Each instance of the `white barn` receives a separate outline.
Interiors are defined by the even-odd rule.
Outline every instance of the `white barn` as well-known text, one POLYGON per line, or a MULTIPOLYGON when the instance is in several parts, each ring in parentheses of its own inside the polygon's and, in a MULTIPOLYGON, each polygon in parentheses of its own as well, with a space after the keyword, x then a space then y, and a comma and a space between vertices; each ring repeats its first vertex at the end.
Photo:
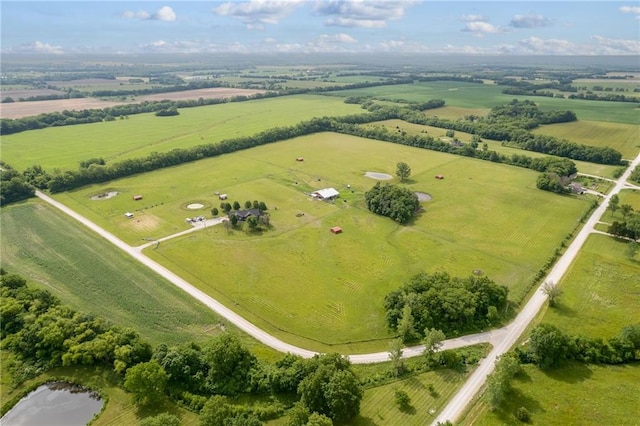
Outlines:
POLYGON ((332 188, 327 188, 319 190, 318 190, 312 193, 312 197, 323 200, 333 200, 339 197, 339 193, 336 189, 332 188))

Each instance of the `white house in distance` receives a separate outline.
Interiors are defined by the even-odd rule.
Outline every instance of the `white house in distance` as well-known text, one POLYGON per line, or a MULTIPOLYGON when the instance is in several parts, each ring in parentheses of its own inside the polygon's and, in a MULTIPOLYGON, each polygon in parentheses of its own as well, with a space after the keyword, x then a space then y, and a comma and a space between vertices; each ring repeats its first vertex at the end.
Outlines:
POLYGON ((313 192, 311 195, 315 198, 322 200, 333 200, 339 197, 339 193, 336 189, 332 188, 324 188, 326 189, 321 189, 313 192))

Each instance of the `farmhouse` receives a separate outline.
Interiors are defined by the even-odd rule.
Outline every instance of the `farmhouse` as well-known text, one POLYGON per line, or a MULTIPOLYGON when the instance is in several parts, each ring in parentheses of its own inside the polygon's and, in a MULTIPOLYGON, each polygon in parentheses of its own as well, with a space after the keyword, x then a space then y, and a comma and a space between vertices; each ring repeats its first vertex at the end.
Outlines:
POLYGON ((332 188, 326 188, 324 189, 318 190, 312 193, 311 195, 315 198, 322 200, 333 200, 339 197, 339 193, 336 189, 332 188))
POLYGON ((258 217, 262 216, 262 212, 258 209, 253 208, 251 209, 242 210, 230 211, 228 215, 230 219, 232 215, 236 216, 239 221, 245 221, 248 217, 253 216, 258 217))

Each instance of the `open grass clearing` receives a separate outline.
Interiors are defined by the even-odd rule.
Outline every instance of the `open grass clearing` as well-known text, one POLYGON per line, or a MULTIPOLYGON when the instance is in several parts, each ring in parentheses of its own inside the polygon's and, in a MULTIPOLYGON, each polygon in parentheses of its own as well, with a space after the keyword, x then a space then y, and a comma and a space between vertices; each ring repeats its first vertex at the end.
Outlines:
MULTIPOLYGON (((446 136, 447 129, 411 123, 397 119, 393 119, 367 124, 367 126, 383 125, 389 128, 407 132, 409 134, 414 135, 426 132, 430 136, 446 141, 452 140, 446 136)), ((615 172, 620 166, 614 166, 573 160, 579 171, 579 172, 609 178, 613 178, 615 172)), ((480 145, 487 143, 488 149, 508 156, 515 155, 523 155, 534 158, 546 157, 549 155, 532 151, 528 151, 512 147, 503 146, 501 142, 489 139, 483 139, 480 145)), ((459 131, 455 131, 455 136, 461 141, 465 143, 471 142, 472 138, 471 134, 459 131)))
POLYGON ((515 409, 525 407, 531 414, 531 425, 565 425, 586 426, 609 425, 637 425, 637 419, 634 413, 637 407, 637 396, 640 392, 640 364, 633 364, 618 366, 611 366, 572 364, 565 368, 554 370, 544 371, 532 365, 526 365, 523 376, 512 380, 514 390, 507 395, 504 407, 491 413, 484 401, 477 402, 460 424, 477 426, 494 425, 523 425, 514 416, 515 409))
MULTIPOLYGON (((589 120, 633 124, 637 124, 640 120, 640 110, 635 103, 599 101, 561 98, 552 98, 537 96, 519 96, 502 94, 502 86, 459 82, 440 81, 401 85, 397 85, 346 90, 330 93, 335 96, 365 96, 407 101, 422 102, 428 99, 442 99, 446 101, 446 106, 477 109, 482 108, 490 108, 510 102, 514 98, 521 100, 528 99, 534 102, 544 109, 569 110, 574 111, 580 120, 589 120)), ((439 109, 433 109, 426 113, 439 115, 439 109)))
MULTIPOLYGON (((221 332, 225 327, 233 329, 206 307, 135 261, 107 242, 57 210, 39 201, 31 201, 2 208, 0 217, 2 229, 1 253, 2 267, 9 272, 23 275, 30 283, 49 290, 64 303, 77 310, 101 316, 120 326, 135 328, 153 347, 163 342, 169 345, 192 341, 203 342, 221 332)), ((261 356, 270 356, 274 353, 246 336, 245 343, 261 356)))
POLYGON ((581 120, 576 122, 566 123, 560 123, 542 126, 534 130, 533 133, 547 135, 581 144, 593 146, 607 146, 617 150, 622 153, 623 158, 630 159, 634 158, 640 150, 640 126, 635 124, 610 123, 599 121, 591 121, 581 120))
POLYGON ((189 216, 180 206, 194 199, 220 204, 213 192, 227 193, 230 201, 261 200, 270 208, 272 229, 260 235, 236 231, 230 233, 221 225, 165 242, 145 252, 198 287, 271 332, 293 343, 320 350, 363 351, 386 346, 387 333, 382 306, 384 296, 418 271, 444 271, 463 277, 478 268, 499 283, 510 287, 514 300, 526 293, 534 275, 588 207, 589 203, 574 197, 556 195, 535 189, 536 172, 489 162, 337 134, 321 133, 111 182, 56 195, 56 198, 130 243, 140 245, 145 237, 157 238, 188 227, 183 218, 189 216), (377 182, 363 175, 369 170, 393 175, 397 162, 406 161, 414 171, 407 187, 433 196, 411 226, 400 226, 388 219, 373 215, 364 207, 363 194, 377 182), (333 204, 312 200, 304 193, 325 187, 336 187, 343 195, 333 204), (124 195, 101 201, 91 201, 90 196, 116 188, 124 195), (122 215, 137 204, 150 207, 137 212, 132 220, 122 215), (341 225, 345 232, 338 236, 329 233, 329 227, 341 225), (130 199, 134 192, 145 195, 141 202, 130 199), (145 218, 141 225, 150 229, 136 229, 138 217, 145 218), (444 174, 445 180, 433 179, 436 174, 444 174), (303 162, 294 161, 296 157, 305 157, 303 162))
POLYGON ((138 425, 144 418, 166 412, 178 417, 184 426, 199 426, 198 415, 167 401, 148 408, 140 409, 132 403, 132 395, 122 389, 122 378, 117 376, 112 370, 101 367, 91 367, 77 366, 56 368, 16 386, 11 383, 10 375, 6 369, 11 360, 11 354, 1 351, 2 361, 0 371, 1 382, 2 410, 6 410, 4 405, 22 397, 39 385, 51 381, 63 380, 82 385, 100 392, 103 397, 103 411, 92 421, 91 426, 105 426, 138 425))
POLYGON ((640 322, 640 261, 637 257, 631 261, 625 255, 626 243, 604 235, 595 234, 590 236, 577 258, 559 285, 563 292, 555 308, 546 310, 542 322, 553 324, 567 333, 583 335, 596 338, 605 338, 617 335, 624 326, 640 322))
POLYGON ((50 171, 56 168, 67 169, 77 169, 80 162, 90 158, 101 157, 110 162, 145 156, 153 152, 166 152, 176 148, 185 148, 243 136, 250 136, 273 127, 294 125, 317 116, 333 116, 363 112, 358 105, 346 104, 339 98, 314 95, 300 95, 181 109, 179 116, 157 117, 153 113, 132 115, 127 118, 108 122, 49 128, 2 136, 2 159, 15 168, 22 169, 37 164, 50 171))

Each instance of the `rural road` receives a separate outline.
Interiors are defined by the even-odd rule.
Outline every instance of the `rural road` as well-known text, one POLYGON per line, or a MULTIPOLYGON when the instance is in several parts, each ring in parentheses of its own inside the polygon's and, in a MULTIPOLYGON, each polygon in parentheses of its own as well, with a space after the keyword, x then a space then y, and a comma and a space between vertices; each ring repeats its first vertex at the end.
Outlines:
POLYGON ((634 168, 640 164, 640 153, 631 163, 623 175, 617 180, 613 189, 606 195, 567 249, 554 266, 543 282, 524 307, 513 322, 506 327, 506 332, 497 339, 491 339, 493 349, 487 357, 481 361, 479 365, 462 387, 439 414, 432 424, 449 421, 454 422, 459 418, 465 408, 482 387, 487 377, 494 369, 496 359, 510 349, 534 318, 545 302, 547 297, 541 290, 545 281, 557 284, 573 262, 587 238, 601 218, 608 206, 610 198, 624 188, 635 187, 626 182, 634 168))
MULTIPOLYGON (((475 344, 488 342, 492 344, 493 348, 488 357, 484 359, 459 391, 436 418, 433 423, 457 420, 465 408, 482 387, 488 374, 493 371, 495 360, 513 346, 546 301, 546 295, 539 289, 533 295, 513 322, 502 328, 446 340, 443 345, 442 350, 457 348, 475 344)), ((152 242, 138 247, 132 247, 86 218, 41 192, 35 191, 38 197, 75 219, 166 279, 192 296, 242 330, 266 345, 281 352, 287 352, 307 358, 312 357, 316 352, 294 346, 280 340, 262 330, 142 253, 143 248, 156 242, 152 242)), ((617 193, 622 189, 636 186, 626 183, 631 171, 640 164, 640 153, 632 162, 625 172, 616 182, 614 187, 586 222, 584 226, 552 269, 543 282, 558 283, 570 266, 587 238, 606 210, 612 195, 617 193)), ((389 353, 385 351, 376 353, 347 355, 352 363, 361 364, 387 361, 389 353)), ((419 356, 424 349, 423 345, 403 349, 403 358, 419 356)), ((197 226, 186 231, 158 240, 160 241, 198 230, 204 227, 197 226)))

